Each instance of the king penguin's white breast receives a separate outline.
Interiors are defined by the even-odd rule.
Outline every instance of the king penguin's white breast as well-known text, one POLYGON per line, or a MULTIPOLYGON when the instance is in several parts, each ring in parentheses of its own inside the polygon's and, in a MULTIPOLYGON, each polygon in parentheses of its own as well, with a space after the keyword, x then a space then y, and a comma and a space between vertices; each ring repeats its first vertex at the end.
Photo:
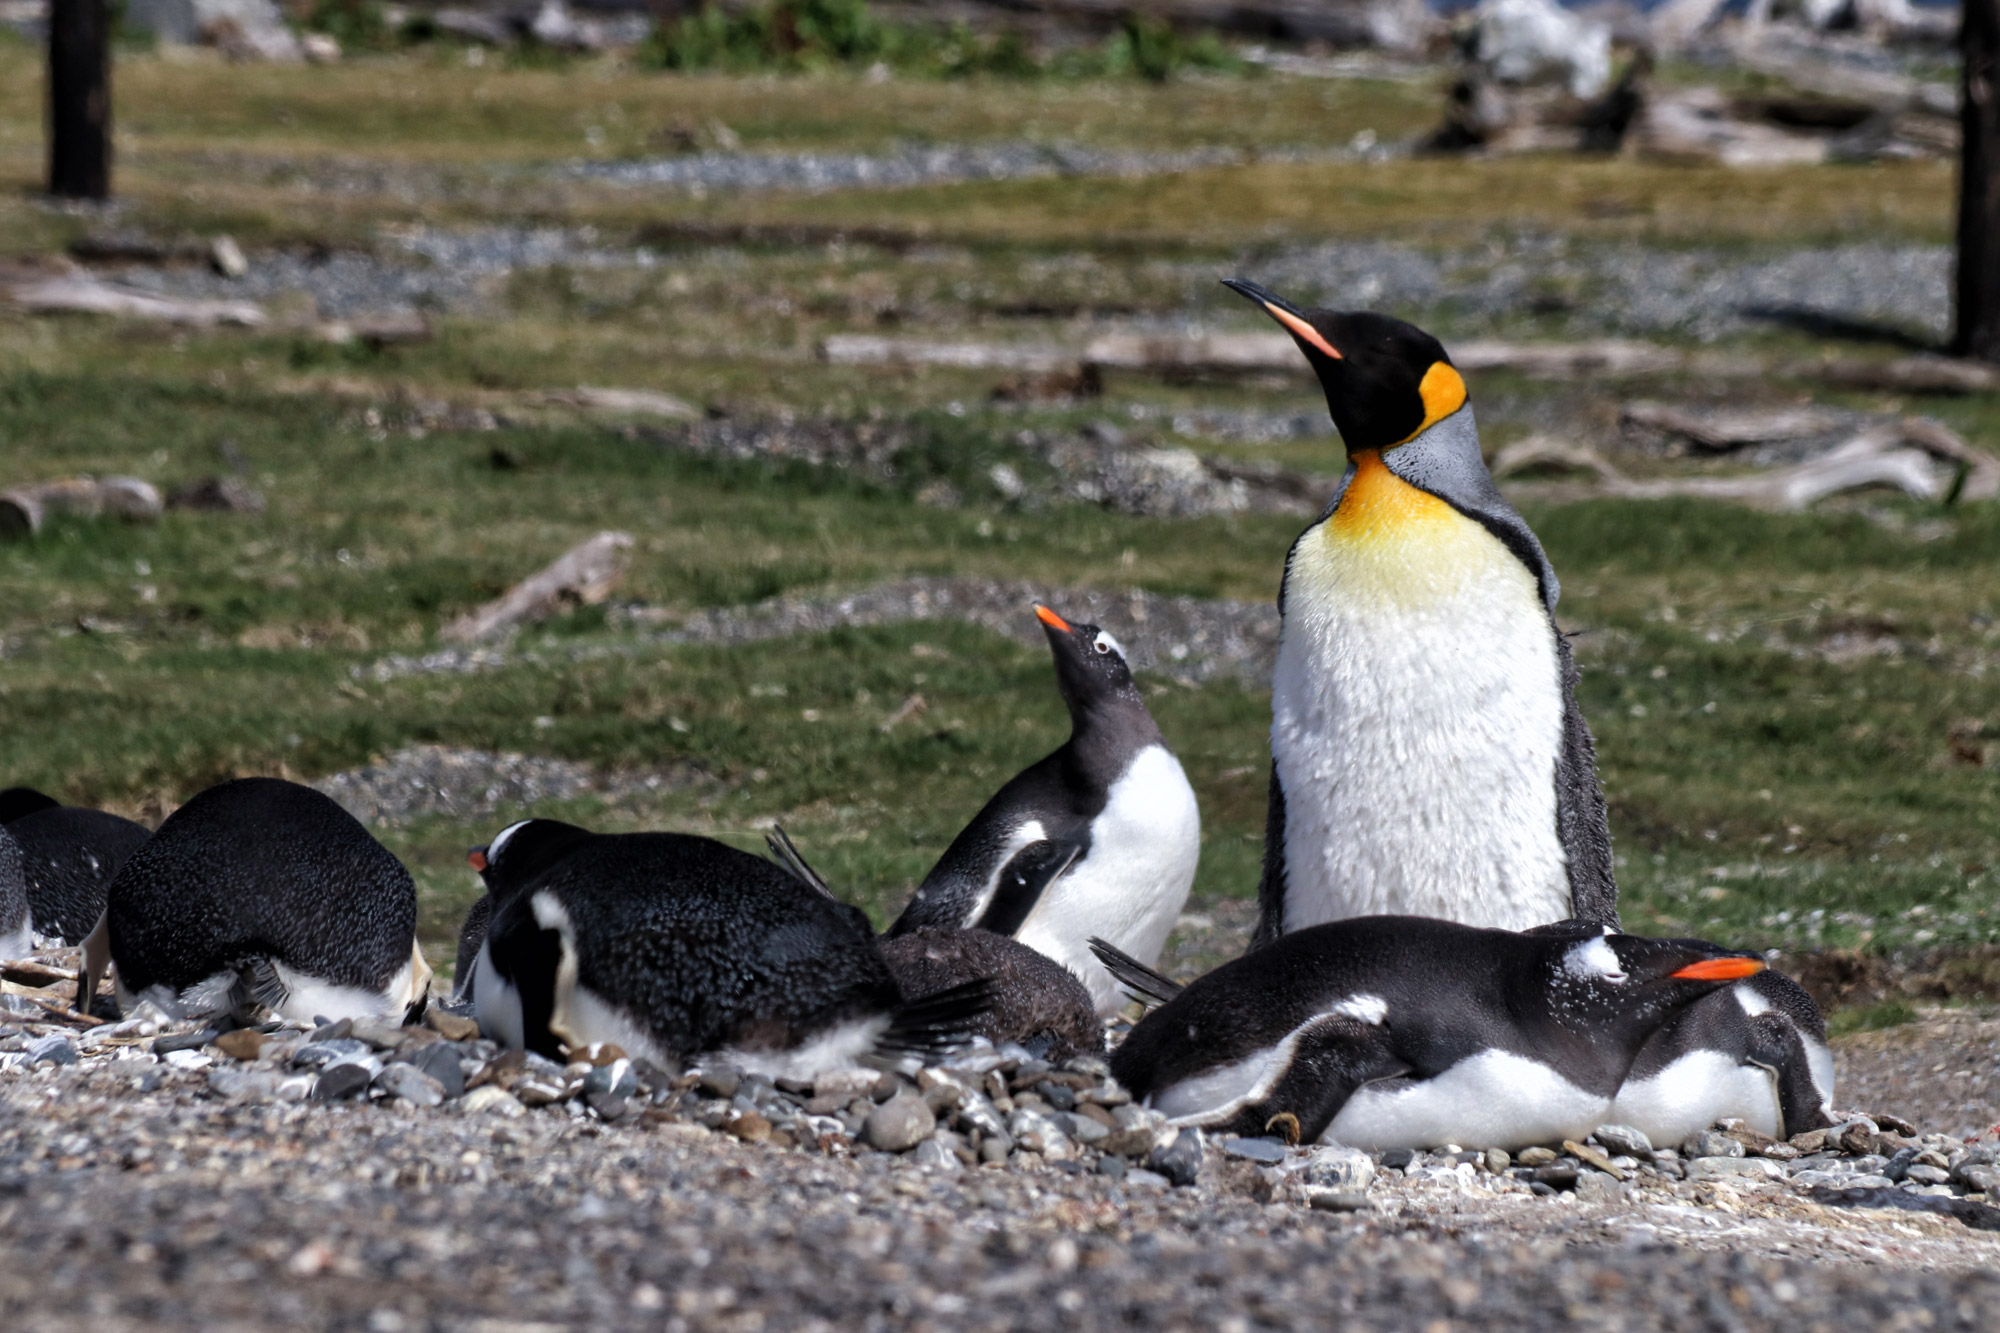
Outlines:
POLYGON ((1274 687, 1273 751, 1286 802, 1286 930, 1371 913, 1409 913, 1518 930, 1570 915, 1566 860, 1556 829, 1555 775, 1564 708, 1554 633, 1533 573, 1482 525, 1396 479, 1377 461, 1361 470, 1338 512, 1300 539, 1289 570, 1274 687), (1373 492, 1358 523, 1349 508, 1364 483, 1373 492))

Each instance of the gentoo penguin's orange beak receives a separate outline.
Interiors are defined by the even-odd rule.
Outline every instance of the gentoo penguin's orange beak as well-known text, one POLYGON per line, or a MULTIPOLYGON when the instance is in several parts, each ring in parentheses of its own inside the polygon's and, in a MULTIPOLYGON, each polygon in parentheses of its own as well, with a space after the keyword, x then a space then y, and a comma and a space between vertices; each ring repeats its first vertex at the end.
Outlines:
POLYGON ((1761 973, 1767 967, 1761 959, 1734 957, 1704 960, 1685 967, 1671 974, 1674 979, 1713 981, 1724 981, 1741 979, 1761 973))
POLYGON ((488 861, 486 853, 486 848, 482 846, 471 850, 467 859, 470 866, 476 871, 483 873, 488 867, 488 861))
POLYGON ((1056 613, 1044 605, 1037 604, 1034 609, 1037 616, 1041 623, 1060 632, 1069 633, 1073 632, 1071 625, 1056 613))

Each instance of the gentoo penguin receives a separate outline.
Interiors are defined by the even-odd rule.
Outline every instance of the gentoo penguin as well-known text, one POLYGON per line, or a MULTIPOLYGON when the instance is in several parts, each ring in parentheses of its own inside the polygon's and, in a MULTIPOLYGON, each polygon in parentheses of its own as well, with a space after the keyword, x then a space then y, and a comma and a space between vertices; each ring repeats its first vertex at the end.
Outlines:
POLYGON ((143 825, 97 809, 63 806, 50 797, 28 788, 12 788, 0 793, 0 820, 21 845, 28 894, 37 933, 70 944, 80 943, 103 914, 107 887, 129 856, 151 836, 143 825))
POLYGON ((1758 1132, 1778 1139, 1833 1124, 1834 1064, 1820 1010, 1804 988, 1783 974, 1766 970, 1687 1006, 1656 1031, 1642 1048, 1604 1121, 1639 1128, 1658 1145, 1671 1146, 1725 1118, 1740 1118, 1758 1132))
POLYGON ((1574 699, 1576 672, 1566 639, 1552 620, 1559 584, 1537 538, 1497 490, 1484 462, 1465 382, 1435 337, 1379 313, 1300 309, 1251 282, 1226 280, 1286 328, 1316 372, 1349 457, 1346 471, 1323 514, 1291 546, 1280 591, 1281 634, 1273 685, 1272 772, 1256 946, 1304 926, 1360 915, 1401 912, 1514 930, 1572 917, 1616 925, 1616 892, 1606 818, 1590 733, 1574 699))
POLYGON ((1072 624, 1044 605, 1035 609, 1053 651, 1059 689, 1071 713, 1072 735, 1062 747, 1009 780, 952 842, 888 933, 892 937, 923 927, 980 928, 1011 936, 1063 964, 1084 980, 1101 1014, 1114 1013, 1125 1001, 1115 981, 1089 951, 1087 940, 1096 935, 1148 963, 1157 958, 1190 890, 1200 853, 1200 821, 1194 791, 1142 700, 1118 641, 1095 625, 1072 624))
POLYGON ((1587 925, 1565 933, 1517 934, 1404 915, 1354 918, 1295 931, 1198 979, 1143 1019, 1111 1058, 1112 1072, 1134 1095, 1179 1123, 1340 1143, 1371 1150, 1440 1146, 1512 1148, 1585 1135, 1605 1120, 1621 1084, 1647 1038, 1687 1006, 1764 968, 1762 959, 1692 942, 1607 934, 1587 925))
POLYGON ((483 892, 469 908, 460 930, 454 966, 452 1001, 461 1005, 475 999, 475 979, 477 959, 489 928, 493 902, 491 894, 483 892))
POLYGON ((21 849, 4 825, 0 823, 0 961, 28 957, 34 950, 33 918, 28 896, 21 849))
POLYGON ((712 1055, 755 1074, 806 1078, 868 1055, 943 1046, 985 1006, 985 986, 976 985, 906 1005, 864 914, 801 882, 790 869, 706 838, 668 833, 597 834, 552 819, 512 824, 469 857, 494 898, 490 924, 475 966, 475 998, 481 1028, 493 1039, 559 1058, 564 1048, 607 1041, 665 1068, 712 1055))
POLYGON ((990 1007, 968 1030, 997 1044, 1018 1044, 1036 1058, 1056 1063, 1080 1055, 1103 1055, 1106 1038, 1092 996, 1074 971, 1009 937, 976 928, 957 930, 923 927, 882 941, 881 952, 904 994, 917 1000, 971 982, 985 980, 992 986, 990 1007))
POLYGON ((249 1016, 263 1008, 292 1023, 360 1016, 400 1021, 421 1015, 432 974, 415 940, 417 908, 414 883, 404 866, 333 800, 306 786, 271 778, 247 778, 213 786, 182 806, 127 861, 111 884, 104 918, 85 946, 86 1004, 105 955, 114 966, 121 1008, 147 998, 178 1017, 249 1016))

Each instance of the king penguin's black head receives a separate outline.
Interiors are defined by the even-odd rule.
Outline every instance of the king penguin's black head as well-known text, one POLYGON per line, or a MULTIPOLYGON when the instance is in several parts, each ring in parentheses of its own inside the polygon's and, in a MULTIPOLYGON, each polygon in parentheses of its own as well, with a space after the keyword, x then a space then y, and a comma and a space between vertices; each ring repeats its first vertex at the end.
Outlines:
POLYGON ((572 851, 581 840, 594 836, 588 830, 556 820, 530 819, 506 827, 489 844, 471 849, 467 861, 479 874, 495 900, 504 900, 572 851))
POLYGON ((1050 643, 1056 666, 1059 689, 1073 716, 1114 699, 1140 699, 1121 645, 1113 636, 1094 625, 1069 622, 1047 606, 1036 605, 1035 612, 1050 643))
POLYGON ((1251 281, 1225 278, 1224 284, 1262 307, 1289 332, 1319 377, 1333 420, 1349 451, 1391 448, 1408 441, 1465 405, 1467 387, 1438 339, 1408 323, 1378 313, 1299 308, 1251 281))

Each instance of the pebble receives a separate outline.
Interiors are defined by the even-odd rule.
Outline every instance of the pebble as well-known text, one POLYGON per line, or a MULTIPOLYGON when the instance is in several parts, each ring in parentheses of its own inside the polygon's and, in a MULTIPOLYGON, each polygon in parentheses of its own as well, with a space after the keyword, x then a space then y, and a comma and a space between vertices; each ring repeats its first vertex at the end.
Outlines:
POLYGON ((1306 1184, 1338 1191, 1365 1191, 1374 1180, 1376 1173, 1375 1163, 1369 1154, 1347 1146, 1325 1146, 1315 1150, 1305 1160, 1303 1171, 1306 1184))
POLYGON ((1601 1151, 1588 1145, 1571 1140, 1566 1140, 1563 1145, 1564 1151, 1615 1180, 1623 1181, 1626 1174, 1601 1151))
POLYGON ((1224 1154, 1231 1157, 1264 1164, 1277 1164, 1285 1161, 1288 1154, 1286 1146, 1278 1140, 1269 1138, 1237 1138, 1226 1139, 1222 1145, 1224 1154))
POLYGON ((1774 1160, 1760 1157, 1717 1155, 1693 1156, 1685 1165, 1687 1180, 1744 1179, 1783 1180, 1786 1175, 1785 1168, 1774 1160))
MULTIPOLYGON (((1537 1145, 1526 1148, 1515 1155, 1515 1162, 1524 1167, 1541 1167, 1555 1162, 1559 1156, 1556 1152, 1544 1146, 1537 1145)), ((1384 1154, 1383 1165, 1389 1165, 1388 1155, 1384 1154)))
POLYGON ((319 1101, 340 1100, 357 1095, 369 1086, 382 1069, 381 1062, 372 1056, 346 1056, 326 1064, 321 1070, 312 1090, 312 1099, 319 1101))
POLYGON ((1600 1203, 1623 1203, 1628 1199, 1627 1187, 1620 1179, 1601 1171, 1587 1170, 1578 1173, 1573 1187, 1578 1200, 1600 1203))
MULTIPOLYGON (((312 1040, 301 1046, 292 1053, 291 1062, 296 1066, 322 1066, 338 1059, 369 1056, 372 1049, 367 1043, 344 1037, 325 1040, 312 1040)), ((156 1041, 154 1049, 159 1050, 160 1043, 156 1041)))
POLYGON ((725 1123, 726 1130, 733 1136, 746 1143, 762 1143, 769 1140, 774 1132, 772 1122, 759 1112, 753 1110, 741 1113, 725 1123))
POLYGON ((255 1061, 269 1040, 267 1035, 253 1028, 242 1028, 220 1034, 213 1044, 226 1055, 238 1061, 255 1061))
POLYGON ((31 1041, 27 1046, 25 1064, 31 1067, 42 1064, 65 1066, 77 1064, 78 1050, 69 1038, 59 1034, 51 1034, 31 1041))
POLYGON ((923 1168, 955 1174, 963 1169, 963 1164, 956 1153, 936 1136, 918 1144, 914 1150, 911 1159, 915 1165, 923 1168))
POLYGON ((495 1085, 488 1084, 471 1090, 463 1099, 461 1104, 466 1113, 491 1113, 509 1117, 525 1116, 528 1108, 508 1091, 495 1085))
MULTIPOLYGON (((440 1105, 445 1099, 445 1089, 441 1082, 413 1063, 397 1062, 383 1067, 373 1080, 373 1085, 388 1094, 419 1106, 432 1107, 440 1105)), ((319 1082, 324 1083, 330 1073, 345 1066, 333 1065, 322 1071, 319 1082)))
MULTIPOLYGON (((1746 1155, 1746 1148, 1740 1141, 1726 1134, 1713 1130, 1703 1130, 1689 1136, 1680 1149, 1683 1156, 1690 1159, 1741 1158, 1746 1155)), ((1690 1176, 1693 1166, 1690 1162, 1690 1176)))
POLYGON ((1191 1127, 1181 1129, 1172 1141, 1153 1150, 1147 1158, 1147 1168, 1159 1174, 1176 1186, 1191 1186, 1196 1182, 1203 1160, 1203 1140, 1199 1131, 1191 1127))
POLYGON ((206 1027, 191 1031, 166 1034, 155 1039, 152 1048, 154 1053, 162 1055, 175 1052, 196 1050, 215 1041, 221 1034, 218 1029, 206 1027))
POLYGON ((1654 1147, 1649 1137, 1639 1130, 1629 1126, 1613 1124, 1598 1127, 1593 1136, 1605 1149, 1614 1154, 1624 1155, 1643 1160, 1653 1155, 1654 1147))
POLYGON ((742 1084, 742 1074, 731 1066, 717 1065, 701 1069, 696 1076, 696 1086, 713 1097, 727 1099, 736 1095, 742 1084))
POLYGON ((439 1033, 448 1040, 455 1042, 469 1041, 479 1036, 479 1026, 474 1018, 448 1012, 436 1005, 427 1008, 424 1020, 426 1026, 439 1033))
POLYGON ((929 1136, 937 1125, 936 1116, 920 1096, 905 1092, 894 1096, 876 1106, 868 1115, 863 1132, 866 1141, 872 1146, 887 1152, 900 1152, 908 1150, 929 1136))
POLYGON ((1154 1170, 1134 1167, 1127 1170, 1123 1177, 1124 1183, 1129 1186, 1145 1189, 1166 1189, 1173 1183, 1168 1177, 1154 1170))
POLYGON ((232 1068, 215 1068, 209 1072, 208 1085, 213 1092, 233 1102, 249 1104, 272 1100, 277 1096, 278 1076, 265 1072, 244 1071, 232 1068))
POLYGON ((1335 1213, 1355 1213, 1369 1210, 1372 1206, 1367 1194, 1357 1191, 1323 1186, 1307 1185, 1302 1194, 1307 1206, 1316 1211, 1335 1213))
POLYGON ((450 1042, 437 1042, 418 1047, 399 1055, 397 1059, 421 1070, 439 1084, 445 1099, 455 1099, 465 1094, 465 1077, 458 1053, 450 1042))

